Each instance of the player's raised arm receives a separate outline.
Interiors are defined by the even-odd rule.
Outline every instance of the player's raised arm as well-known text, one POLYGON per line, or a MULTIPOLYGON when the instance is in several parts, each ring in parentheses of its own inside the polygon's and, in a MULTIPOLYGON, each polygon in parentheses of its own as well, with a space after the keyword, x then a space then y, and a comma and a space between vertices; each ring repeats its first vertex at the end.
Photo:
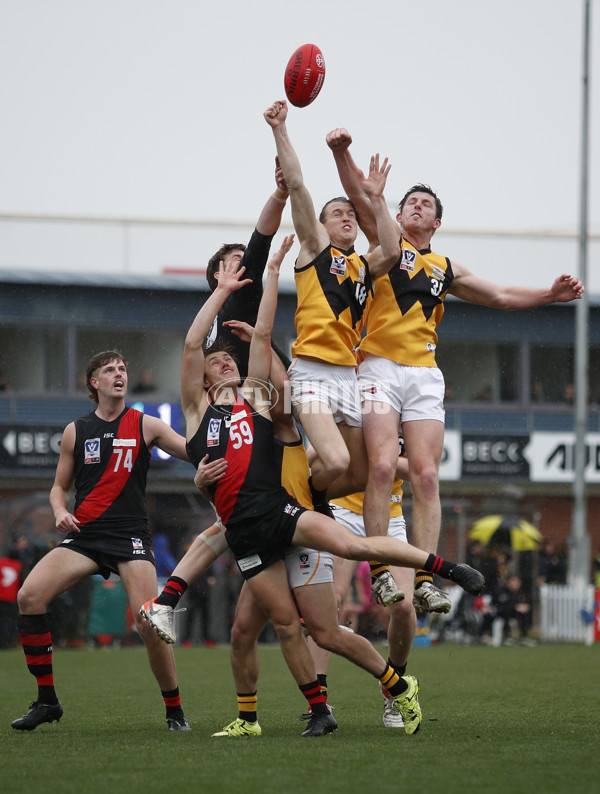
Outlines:
POLYGON ((400 248, 396 222, 389 213, 383 193, 391 166, 386 157, 380 165, 379 153, 371 157, 368 177, 362 179, 362 187, 370 202, 376 219, 379 244, 371 253, 367 254, 371 276, 376 277, 386 274, 397 261, 400 255, 400 248))
POLYGON ((199 410, 206 398, 204 388, 204 362, 203 345, 218 312, 230 294, 248 284, 252 280, 242 278, 244 271, 243 267, 238 270, 236 262, 222 263, 217 274, 217 287, 211 294, 197 314, 190 328, 186 337, 183 355, 181 375, 181 390, 182 408, 189 422, 189 413, 199 410))
POLYGON ((316 216, 312 198, 304 183, 300 162, 287 132, 286 121, 288 109, 285 99, 273 103, 264 113, 264 118, 272 129, 276 145, 279 160, 290 195, 293 222, 301 249, 296 267, 302 267, 316 257, 329 243, 328 235, 316 216))
POLYGON ((264 381, 268 381, 271 365, 271 335, 277 306, 279 275, 281 265, 285 256, 290 249, 294 241, 294 234, 285 237, 280 248, 272 256, 267 267, 267 276, 255 326, 250 345, 248 372, 249 377, 264 381))
MULTIPOLYGON (((369 242, 371 251, 379 244, 377 221, 371 202, 363 187, 365 176, 363 172, 354 161, 349 148, 352 141, 352 137, 346 128, 337 128, 327 133, 326 142, 332 152, 341 182, 345 192, 356 208, 358 215, 359 226, 369 242)), ((398 236, 398 228, 396 224, 396 233, 398 236)))

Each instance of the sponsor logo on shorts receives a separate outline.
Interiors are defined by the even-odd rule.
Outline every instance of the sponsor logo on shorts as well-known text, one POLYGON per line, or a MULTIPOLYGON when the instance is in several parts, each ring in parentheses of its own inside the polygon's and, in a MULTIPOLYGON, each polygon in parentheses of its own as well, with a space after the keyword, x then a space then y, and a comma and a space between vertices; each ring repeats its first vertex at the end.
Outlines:
POLYGON ((132 550, 134 555, 145 555, 145 551, 143 547, 143 542, 140 538, 131 538, 132 544, 132 550))
POLYGON ((207 433, 207 447, 217 446, 219 443, 220 428, 222 419, 218 419, 212 418, 209 422, 207 433))
POLYGON ((344 256, 333 256, 332 259, 330 269, 330 273, 334 275, 340 276, 344 276, 346 273, 347 264, 344 256))
POLYGON ((239 567, 241 571, 245 571, 257 566, 261 565, 262 561, 258 554, 254 554, 245 558, 243 558, 237 561, 239 567))
POLYGON ((289 514, 287 515, 295 516, 296 514, 300 509, 297 505, 292 505, 294 504, 287 503, 285 507, 284 508, 284 513, 289 514))
POLYGON ((309 568, 309 555, 306 553, 301 553, 299 556, 299 560, 300 568, 303 569, 309 568))
POLYGON ((426 346, 427 350, 430 352, 434 352, 436 349, 436 345, 432 343, 428 342, 426 346))
POLYGON ((409 249, 404 249, 402 253, 400 264, 400 269, 406 270, 414 272, 415 263, 416 259, 416 252, 409 249))
POLYGON ((93 439, 86 439, 84 445, 84 465, 91 464, 100 462, 100 438, 95 438, 93 439))
POLYGON ((120 439, 116 438, 118 439, 113 439, 113 447, 136 447, 136 439, 120 439))

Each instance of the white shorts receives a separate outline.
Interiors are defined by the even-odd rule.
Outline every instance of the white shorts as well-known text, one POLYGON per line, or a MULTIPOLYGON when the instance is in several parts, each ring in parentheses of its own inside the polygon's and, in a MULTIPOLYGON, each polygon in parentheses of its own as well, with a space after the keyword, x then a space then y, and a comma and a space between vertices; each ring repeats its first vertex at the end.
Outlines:
POLYGON ((362 419, 356 371, 354 367, 334 365, 327 363, 298 358, 294 358, 288 370, 288 375, 290 380, 292 411, 297 421, 301 422, 301 415, 310 410, 309 405, 316 402, 329 406, 336 423, 344 423, 349 426, 362 427, 362 419))
POLYGON ((368 353, 359 366, 358 381, 362 401, 373 401, 388 404, 399 413, 401 422, 419 420, 438 420, 444 424, 445 414, 443 403, 445 388, 443 375, 440 369, 435 367, 419 367, 407 366, 368 353))
MULTIPOLYGON (((359 537, 366 538, 366 533, 363 516, 333 503, 329 503, 333 513, 334 519, 343 525, 355 535, 359 537)), ((406 528, 406 524, 404 516, 396 516, 390 518, 388 529, 387 536, 407 542, 406 528)))
POLYGON ((289 585, 291 589, 309 585, 333 582, 333 556, 328 552, 320 552, 309 548, 299 547, 290 547, 285 554, 285 561, 287 570, 289 585))

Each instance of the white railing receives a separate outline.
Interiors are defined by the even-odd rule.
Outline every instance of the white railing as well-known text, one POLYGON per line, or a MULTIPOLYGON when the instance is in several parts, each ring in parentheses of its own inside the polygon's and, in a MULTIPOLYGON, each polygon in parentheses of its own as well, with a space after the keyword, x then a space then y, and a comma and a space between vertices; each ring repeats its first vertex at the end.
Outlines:
POLYGON ((583 642, 587 645, 592 645, 594 641, 594 621, 593 623, 595 590, 593 585, 589 584, 582 587, 567 585, 542 585, 540 589, 540 608, 541 612, 540 629, 542 641, 553 642, 560 641, 583 642))

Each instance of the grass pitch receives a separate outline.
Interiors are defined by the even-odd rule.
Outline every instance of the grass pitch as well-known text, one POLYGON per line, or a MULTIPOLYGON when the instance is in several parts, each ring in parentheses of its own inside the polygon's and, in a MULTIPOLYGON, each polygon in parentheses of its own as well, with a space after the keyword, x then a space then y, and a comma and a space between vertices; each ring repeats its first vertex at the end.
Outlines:
POLYGON ((542 645, 535 647, 440 646, 414 649, 408 670, 419 677, 424 721, 420 732, 413 736, 382 726, 382 704, 376 680, 343 659, 334 659, 329 672, 329 698, 340 727, 336 733, 319 739, 301 739, 304 723, 297 719, 306 707, 277 647, 260 646, 259 719, 264 736, 250 739, 215 739, 210 736, 238 715, 229 664, 229 648, 175 649, 184 709, 193 729, 191 733, 167 732, 163 703, 141 647, 112 650, 55 650, 55 684, 65 712, 60 724, 43 725, 30 733, 13 731, 9 722, 24 713, 37 692, 20 650, 0 651, 0 681, 2 685, 2 719, 0 723, 0 784, 3 794, 39 792, 45 794, 194 791, 207 794, 264 792, 348 794, 353 792, 447 794, 491 792, 562 794, 591 794, 600 791, 598 714, 600 710, 600 646, 542 645))

